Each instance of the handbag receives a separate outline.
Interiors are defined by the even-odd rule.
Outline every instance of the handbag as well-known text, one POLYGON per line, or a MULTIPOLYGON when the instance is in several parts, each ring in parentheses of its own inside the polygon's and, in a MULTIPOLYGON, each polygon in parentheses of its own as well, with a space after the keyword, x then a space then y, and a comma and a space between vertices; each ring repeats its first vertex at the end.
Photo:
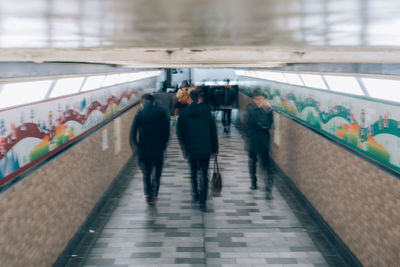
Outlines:
POLYGON ((222 189, 222 178, 220 173, 219 170, 217 155, 215 155, 214 162, 214 168, 211 182, 212 184, 212 190, 213 196, 220 196, 222 189))

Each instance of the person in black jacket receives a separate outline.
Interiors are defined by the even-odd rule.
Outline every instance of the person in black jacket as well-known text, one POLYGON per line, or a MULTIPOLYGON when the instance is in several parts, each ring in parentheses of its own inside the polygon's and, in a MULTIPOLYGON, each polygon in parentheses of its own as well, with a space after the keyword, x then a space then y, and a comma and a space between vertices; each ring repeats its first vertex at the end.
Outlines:
POLYGON ((153 204, 154 198, 157 197, 160 184, 160 180, 162 169, 164 152, 166 148, 169 137, 169 120, 162 109, 154 105, 154 99, 152 95, 148 94, 144 94, 141 99, 141 104, 142 108, 136 115, 132 126, 130 138, 132 149, 136 148, 138 153, 138 159, 143 173, 144 193, 148 204, 153 204), (153 180, 151 174, 155 166, 155 176, 153 180))
POLYGON ((224 132, 229 134, 230 130, 231 120, 231 115, 233 103, 235 99, 235 94, 234 90, 229 83, 229 79, 226 79, 227 85, 225 85, 224 90, 224 96, 223 101, 224 102, 220 103, 219 107, 222 111, 222 123, 224 127, 224 132))
POLYGON ((246 110, 244 122, 244 126, 246 135, 246 145, 249 155, 249 170, 251 181, 251 189, 256 191, 257 187, 256 166, 258 154, 261 160, 261 164, 265 172, 266 178, 266 195, 267 199, 271 199, 271 192, 273 183, 273 179, 269 155, 270 141, 270 131, 273 121, 273 114, 271 105, 267 102, 261 89, 255 89, 253 92, 253 101, 246 106, 246 110))
POLYGON ((206 201, 208 193, 208 171, 209 161, 212 154, 218 153, 218 140, 215 121, 211 113, 210 107, 207 104, 201 103, 201 99, 199 99, 199 92, 195 91, 190 92, 190 96, 192 103, 182 110, 177 123, 177 134, 184 157, 188 159, 191 170, 191 179, 193 200, 200 200, 200 207, 203 211, 206 207, 206 201), (198 184, 197 176, 198 166, 200 166, 202 174, 198 184))

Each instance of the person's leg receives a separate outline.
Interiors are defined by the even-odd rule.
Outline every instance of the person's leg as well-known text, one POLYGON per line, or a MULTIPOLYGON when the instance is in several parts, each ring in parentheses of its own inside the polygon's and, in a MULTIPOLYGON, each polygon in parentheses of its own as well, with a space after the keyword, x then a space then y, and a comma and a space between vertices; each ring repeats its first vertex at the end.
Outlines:
POLYGON ((163 154, 162 154, 156 159, 155 164, 155 178, 153 182, 154 183, 153 188, 154 186, 154 196, 157 198, 160 185, 160 180, 162 171, 163 163, 163 154))
POLYGON ((199 161, 202 173, 200 183, 200 204, 202 208, 205 208, 205 206, 208 194, 208 185, 209 183, 208 178, 209 158, 201 159, 199 161))
POLYGON ((198 167, 197 169, 198 162, 196 159, 190 158, 189 160, 191 171, 191 178, 192 190, 192 194, 193 200, 197 201, 199 198, 198 188, 197 175, 198 167))
POLYGON ((249 152, 249 161, 248 159, 249 172, 251 181, 251 185, 250 189, 255 190, 257 189, 257 180, 256 173, 257 157, 257 153, 251 152, 249 152))
POLYGON ((267 199, 271 199, 271 197, 272 187, 274 182, 272 173, 271 169, 271 164, 269 154, 269 152, 266 148, 265 150, 260 151, 261 162, 265 173, 265 185, 266 195, 267 199))
POLYGON ((227 115, 226 117, 227 113, 225 109, 222 109, 222 123, 224 127, 224 130, 226 125, 227 125, 227 120, 226 122, 227 115))
POLYGON ((228 131, 230 130, 231 120, 231 114, 232 110, 231 109, 227 109, 226 111, 227 115, 227 127, 228 131))
POLYGON ((225 109, 226 117, 226 130, 225 132, 229 133, 231 130, 231 118, 232 110, 230 109, 225 109))
POLYGON ((143 162, 143 178, 144 194, 148 203, 152 202, 152 194, 151 179, 151 175, 153 167, 153 162, 149 160, 147 160, 143 162))

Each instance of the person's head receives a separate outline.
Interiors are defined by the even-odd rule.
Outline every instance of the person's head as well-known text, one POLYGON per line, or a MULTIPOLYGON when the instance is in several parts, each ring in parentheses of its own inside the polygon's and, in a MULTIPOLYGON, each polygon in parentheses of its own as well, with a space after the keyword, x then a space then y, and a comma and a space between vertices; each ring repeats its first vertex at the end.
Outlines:
POLYGON ((259 88, 252 90, 253 100, 258 106, 262 105, 263 102, 265 102, 265 98, 263 90, 262 90, 259 88))
POLYGON ((187 80, 183 80, 185 81, 182 81, 181 85, 182 89, 184 87, 189 87, 189 84, 187 80))
POLYGON ((200 94, 199 96, 199 91, 195 90, 194 90, 190 92, 189 96, 190 98, 194 103, 198 103, 199 98, 200 94))
POLYGON ((150 94, 144 94, 143 96, 142 94, 141 101, 142 106, 148 103, 149 103, 153 104, 154 100, 154 97, 150 94))

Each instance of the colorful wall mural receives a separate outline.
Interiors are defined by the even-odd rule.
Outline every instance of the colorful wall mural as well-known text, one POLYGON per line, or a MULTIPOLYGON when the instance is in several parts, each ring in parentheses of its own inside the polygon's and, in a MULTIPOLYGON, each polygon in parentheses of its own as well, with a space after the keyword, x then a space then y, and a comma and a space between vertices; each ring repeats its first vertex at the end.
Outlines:
POLYGON ((77 137, 105 120, 116 113, 136 102, 144 89, 141 88, 155 88, 155 78, 150 78, 126 84, 119 85, 87 92, 70 96, 19 107, 4 110, 0 112, 0 189, 13 180, 18 173, 18 170, 40 160, 45 158, 48 153, 77 137))
MULTIPOLYGON (((354 96, 330 91, 285 84, 274 82, 266 82, 262 81, 260 84, 275 108, 299 120, 339 141, 393 169, 400 173, 400 104, 363 97, 354 96)), ((242 92, 250 96, 250 88, 241 87, 242 92)))

